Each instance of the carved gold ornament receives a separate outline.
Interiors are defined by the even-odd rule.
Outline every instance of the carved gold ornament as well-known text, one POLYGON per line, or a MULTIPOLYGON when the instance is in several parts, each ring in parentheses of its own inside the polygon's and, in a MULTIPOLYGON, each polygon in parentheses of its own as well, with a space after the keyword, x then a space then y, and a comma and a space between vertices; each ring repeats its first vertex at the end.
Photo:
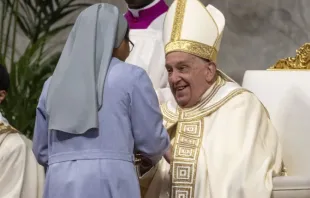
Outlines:
POLYGON ((284 59, 280 59, 275 65, 271 66, 268 70, 310 70, 310 43, 306 43, 297 50, 296 51, 296 55, 294 58, 290 57, 284 59))
POLYGON ((286 167, 282 161, 282 166, 280 175, 283 176, 288 176, 287 168, 286 167))

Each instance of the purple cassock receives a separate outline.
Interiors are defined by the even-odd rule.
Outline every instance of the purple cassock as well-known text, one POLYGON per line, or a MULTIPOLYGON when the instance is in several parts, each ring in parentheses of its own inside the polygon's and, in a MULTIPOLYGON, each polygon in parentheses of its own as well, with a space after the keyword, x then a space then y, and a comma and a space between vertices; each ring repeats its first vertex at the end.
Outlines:
POLYGON ((125 17, 129 25, 129 28, 132 29, 147 29, 153 21, 163 14, 163 13, 167 12, 168 8, 168 7, 164 0, 159 0, 158 2, 151 6, 140 10, 134 10, 138 12, 138 16, 134 16, 133 13, 129 10, 126 12, 125 17))

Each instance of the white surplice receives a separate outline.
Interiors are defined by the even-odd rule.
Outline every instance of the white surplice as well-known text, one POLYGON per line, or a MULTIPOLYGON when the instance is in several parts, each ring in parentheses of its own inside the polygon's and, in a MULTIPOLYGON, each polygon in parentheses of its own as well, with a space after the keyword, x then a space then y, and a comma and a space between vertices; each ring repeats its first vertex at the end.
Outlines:
POLYGON ((132 51, 126 61, 126 62, 131 64, 136 65, 144 69, 148 74, 152 82, 155 89, 160 88, 164 88, 168 86, 167 76, 167 72, 165 68, 165 59, 164 44, 162 38, 162 34, 163 24, 166 12, 155 19, 150 25, 147 29, 134 29, 130 30, 129 35, 130 40, 134 43, 134 47, 132 51))
POLYGON ((10 126, 6 119, 0 114, 0 198, 42 198, 43 194, 44 179, 45 175, 44 170, 37 162, 32 152, 32 142, 23 135, 17 132, 14 128, 10 126))
MULTIPOLYGON (((242 88, 234 82, 229 82, 219 77, 215 84, 204 94, 199 104, 192 108, 184 109, 179 108, 173 99, 163 103, 161 107, 164 118, 164 123, 170 135, 173 146, 173 161, 170 165, 163 159, 152 169, 140 178, 141 191, 144 198, 150 198, 218 198, 270 198, 272 190, 272 177, 281 173, 281 149, 277 133, 271 123, 267 111, 255 95, 242 88)), ((161 101, 171 98, 168 94, 168 89, 164 94, 161 89, 158 96, 161 101)))

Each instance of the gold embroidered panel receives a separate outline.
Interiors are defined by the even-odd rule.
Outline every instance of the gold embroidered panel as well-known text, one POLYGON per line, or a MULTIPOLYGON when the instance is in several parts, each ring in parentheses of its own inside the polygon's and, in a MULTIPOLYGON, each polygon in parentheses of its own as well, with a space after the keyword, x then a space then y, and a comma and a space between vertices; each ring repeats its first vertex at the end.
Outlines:
POLYGON ((178 123, 173 152, 173 162, 171 163, 172 177, 171 198, 194 198, 195 184, 197 165, 201 143, 203 135, 203 119, 199 120, 195 120, 188 122, 180 122, 178 123))
POLYGON ((18 132, 16 129, 9 125, 8 126, 1 122, 0 123, 0 134, 7 133, 13 133, 18 132))
POLYGON ((160 108, 164 118, 165 123, 164 124, 166 128, 168 128, 172 125, 176 123, 178 120, 178 115, 179 113, 177 108, 177 112, 171 112, 168 108, 167 103, 162 103, 164 104, 160 105, 160 108))

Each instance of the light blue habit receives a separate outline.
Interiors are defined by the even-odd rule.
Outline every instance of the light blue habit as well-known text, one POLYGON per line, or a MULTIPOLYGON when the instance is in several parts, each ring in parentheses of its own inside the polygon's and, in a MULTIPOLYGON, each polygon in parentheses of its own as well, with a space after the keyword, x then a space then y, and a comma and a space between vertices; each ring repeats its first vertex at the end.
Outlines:
MULTIPOLYGON (((39 101, 36 113, 36 119, 33 142, 33 151, 39 163, 47 168, 47 172, 44 195, 44 198, 140 198, 140 192, 139 185, 134 165, 134 150, 147 154, 156 164, 169 147, 170 141, 167 132, 162 124, 162 116, 160 111, 157 97, 150 80, 145 71, 139 67, 127 64, 115 58, 112 57, 104 84, 103 104, 98 113, 99 129, 93 128, 82 134, 73 134, 60 131, 54 131, 48 132, 48 115, 46 109, 46 100, 50 82, 52 77, 45 82, 39 101)), ((76 108, 88 108, 84 106, 76 108)), ((74 89, 79 89, 79 87, 74 87, 74 89)))

